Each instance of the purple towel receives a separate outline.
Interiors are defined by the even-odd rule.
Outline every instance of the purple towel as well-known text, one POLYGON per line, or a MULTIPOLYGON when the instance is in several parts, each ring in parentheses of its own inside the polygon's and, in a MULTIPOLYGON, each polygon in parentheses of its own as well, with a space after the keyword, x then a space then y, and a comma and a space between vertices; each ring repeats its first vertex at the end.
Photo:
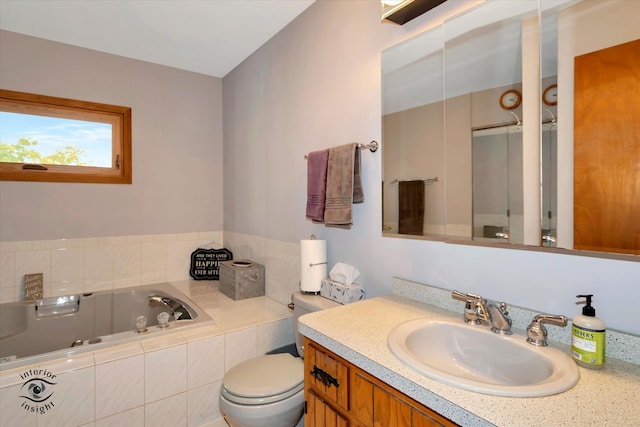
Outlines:
POLYGON ((317 222, 324 222, 327 169, 329 154, 329 149, 309 153, 307 161, 307 196, 306 217, 317 222))

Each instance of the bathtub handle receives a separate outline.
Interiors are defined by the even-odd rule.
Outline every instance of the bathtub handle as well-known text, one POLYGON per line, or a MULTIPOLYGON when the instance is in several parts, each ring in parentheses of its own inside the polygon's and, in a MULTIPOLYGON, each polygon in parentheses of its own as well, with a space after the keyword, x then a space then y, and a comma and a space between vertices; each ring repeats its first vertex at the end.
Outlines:
POLYGON ((147 318, 142 315, 137 317, 135 322, 136 326, 136 332, 139 333, 143 333, 147 331, 147 318))

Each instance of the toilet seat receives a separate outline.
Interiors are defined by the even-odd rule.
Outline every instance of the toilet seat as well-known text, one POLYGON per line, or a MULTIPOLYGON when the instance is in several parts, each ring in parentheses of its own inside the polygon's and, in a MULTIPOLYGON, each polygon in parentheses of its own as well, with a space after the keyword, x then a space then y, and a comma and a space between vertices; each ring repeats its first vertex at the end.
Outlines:
POLYGON ((294 395, 304 388, 303 378, 304 374, 304 365, 302 359, 295 357, 288 353, 283 353, 263 356, 244 361, 230 369, 224 376, 221 393, 228 401, 243 405, 261 405, 278 402, 294 395))

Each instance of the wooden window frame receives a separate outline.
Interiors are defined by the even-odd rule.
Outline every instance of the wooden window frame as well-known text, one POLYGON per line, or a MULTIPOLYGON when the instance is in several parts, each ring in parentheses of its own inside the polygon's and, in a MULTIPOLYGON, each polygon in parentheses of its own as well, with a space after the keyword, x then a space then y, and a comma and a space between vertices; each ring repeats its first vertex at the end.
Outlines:
POLYGON ((128 184, 132 184, 131 115, 131 108, 111 105, 0 89, 0 111, 90 121, 95 122, 108 123, 112 125, 112 167, 75 166, 69 165, 33 165, 17 163, 0 162, 0 181, 23 181, 128 184))

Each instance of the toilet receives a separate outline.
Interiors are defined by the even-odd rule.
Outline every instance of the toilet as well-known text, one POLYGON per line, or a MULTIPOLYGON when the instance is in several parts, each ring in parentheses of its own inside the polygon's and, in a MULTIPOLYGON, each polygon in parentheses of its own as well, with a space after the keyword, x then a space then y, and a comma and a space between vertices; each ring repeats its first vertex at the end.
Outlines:
POLYGON ((304 365, 302 360, 304 356, 303 337, 298 331, 298 317, 304 314, 339 306, 340 304, 317 295, 295 292, 292 296, 296 347, 299 357, 295 357, 288 353, 265 355, 242 362, 230 369, 223 377, 219 401, 220 408, 228 424, 233 427, 295 427, 302 417, 304 404, 304 365))

